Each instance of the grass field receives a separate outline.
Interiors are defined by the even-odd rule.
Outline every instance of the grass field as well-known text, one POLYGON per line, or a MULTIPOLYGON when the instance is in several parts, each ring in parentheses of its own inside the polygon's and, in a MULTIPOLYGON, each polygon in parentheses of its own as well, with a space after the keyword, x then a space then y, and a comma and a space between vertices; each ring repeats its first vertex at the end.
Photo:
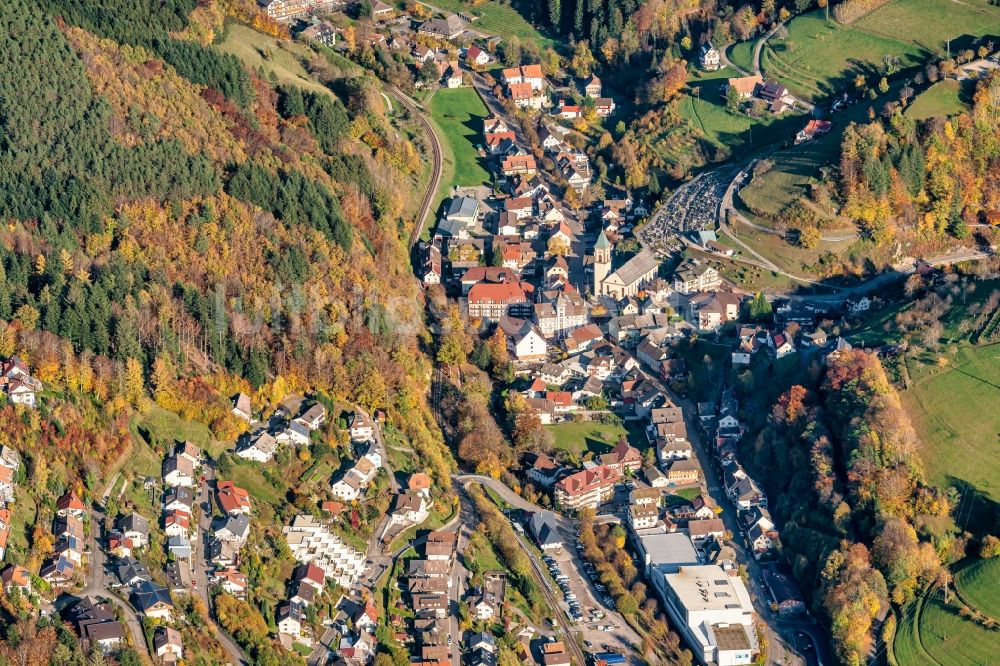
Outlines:
POLYGON ((255 500, 261 500, 275 507, 281 506, 283 499, 282 491, 274 486, 263 474, 261 469, 248 464, 232 464, 232 468, 227 480, 232 480, 236 485, 247 489, 251 497, 255 500))
POLYGON ((823 253, 828 252, 836 254, 843 253, 851 246, 854 241, 821 242, 819 247, 813 250, 792 246, 782 238, 776 235, 751 228, 743 224, 734 223, 729 228, 737 238, 750 246, 762 255, 784 270, 796 274, 808 273, 813 270, 823 253))
MULTIPOLYGON (((944 50, 946 39, 959 37, 965 35, 976 37, 1000 34, 1000 7, 990 5, 984 0, 895 0, 876 10, 857 21, 852 27, 875 34, 895 38, 900 36, 928 50, 944 50)), ((951 46, 955 54, 956 44, 951 46)))
POLYGON ((226 38, 219 47, 223 51, 234 55, 241 59, 248 68, 255 70, 262 67, 265 72, 273 73, 280 83, 297 85, 303 88, 319 92, 330 92, 327 88, 316 82, 301 65, 299 58, 308 56, 309 50, 303 45, 292 42, 279 40, 237 23, 230 23, 226 38))
POLYGON ((589 451, 597 455, 608 452, 618 441, 621 436, 626 435, 633 446, 642 449, 647 448, 648 444, 643 433, 638 429, 630 430, 625 427, 599 423, 595 421, 587 421, 579 422, 568 421, 558 424, 544 426, 554 436, 554 448, 567 451, 581 458, 585 452, 589 451))
POLYGON ((882 36, 824 19, 822 12, 817 11, 794 18, 788 25, 788 36, 784 39, 770 39, 762 53, 762 69, 766 78, 779 80, 794 93, 810 101, 815 101, 850 88, 854 77, 858 72, 872 77, 886 54, 898 57, 903 68, 920 63, 921 48, 901 37, 882 36))
POLYGON ((960 82, 953 80, 945 80, 935 84, 922 93, 910 104, 905 113, 908 116, 916 120, 922 120, 933 117, 951 116, 962 112, 968 109, 969 105, 965 98, 960 82))
POLYGON ((202 423, 184 420, 174 413, 166 410, 154 404, 144 413, 136 419, 136 426, 150 434, 154 441, 158 440, 169 447, 173 443, 183 441, 190 441, 215 456, 228 447, 228 443, 212 440, 208 427, 202 423))
POLYGON ((966 603, 989 617, 1000 618, 1000 597, 997 593, 1000 588, 1000 558, 980 559, 956 573, 956 583, 963 599, 966 603))
MULTIPOLYGON (((898 666, 913 666, 929 664, 944 666, 977 666, 987 663, 986 657, 993 655, 1000 644, 995 631, 990 631, 959 615, 958 601, 953 593, 949 604, 945 605, 942 592, 936 591, 927 598, 919 598, 904 608, 902 621, 892 647, 898 666)), ((955 585, 963 602, 991 617, 1000 617, 1000 597, 995 593, 1000 587, 1000 559, 995 558, 988 560, 978 560, 955 573, 955 585)))
POLYGON ((753 71, 753 52, 757 39, 747 41, 739 42, 729 47, 727 54, 730 61, 736 66, 749 73, 753 71))
POLYGON ((695 72, 687 83, 692 92, 679 106, 680 115, 699 131, 713 147, 726 153, 742 154, 756 146, 769 145, 791 139, 806 121, 803 115, 790 112, 778 116, 768 113, 757 119, 751 118, 742 112, 732 113, 726 107, 725 97, 721 87, 728 78, 740 75, 728 67, 715 72, 695 72))
POLYGON ((615 445, 620 437, 627 434, 627 430, 623 427, 595 422, 576 422, 569 421, 544 427, 554 436, 554 448, 571 452, 579 456, 588 451, 598 454, 606 452, 615 445))
POLYGON ((487 114, 487 109, 473 88, 457 88, 438 90, 428 105, 431 119, 437 126, 437 133, 442 145, 443 160, 442 175, 434 210, 455 186, 472 186, 490 183, 490 175, 477 151, 483 126, 482 120, 487 114))
POLYGON ((907 358, 907 366, 912 382, 910 388, 901 395, 923 445, 920 452, 930 482, 946 488, 958 480, 968 483, 995 501, 1000 502, 1000 451, 997 446, 1000 429, 1000 412, 995 408, 1000 402, 1000 344, 979 346, 960 345, 954 354, 943 354, 948 365, 934 366, 907 358))
POLYGON ((526 20, 522 15, 509 5, 491 0, 477 3, 467 2, 463 0, 433 0, 430 4, 440 9, 456 13, 465 12, 481 17, 471 25, 476 30, 501 36, 505 38, 516 37, 522 41, 530 41, 535 43, 541 48, 556 45, 555 41, 544 35, 526 20))
MULTIPOLYGON (((776 215, 790 203, 798 200, 808 193, 809 186, 817 182, 819 169, 826 164, 838 162, 843 131, 851 123, 868 123, 867 110, 869 106, 880 107, 885 101, 897 99, 897 92, 903 83, 897 79, 891 83, 889 91, 879 96, 875 101, 859 103, 831 117, 834 124, 832 131, 814 140, 779 151, 768 157, 774 164, 774 168, 761 176, 755 178, 738 194, 748 205, 769 215, 776 215)), ((821 217, 829 219, 830 213, 818 207, 814 207, 821 217)))

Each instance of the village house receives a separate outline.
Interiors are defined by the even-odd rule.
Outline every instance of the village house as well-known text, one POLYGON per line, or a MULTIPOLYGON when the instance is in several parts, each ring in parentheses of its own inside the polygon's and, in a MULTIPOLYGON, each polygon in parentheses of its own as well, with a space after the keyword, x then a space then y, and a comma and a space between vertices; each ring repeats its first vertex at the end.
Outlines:
POLYGON ((555 483, 563 468, 559 463, 544 453, 529 453, 526 457, 527 461, 526 476, 532 481, 543 487, 548 487, 555 483))
POLYGON ((229 515, 244 514, 249 515, 251 511, 251 503, 248 491, 235 485, 232 481, 219 481, 216 487, 217 501, 223 512, 229 515))
POLYGON ((668 482, 674 485, 682 485, 695 483, 699 482, 701 471, 696 461, 689 458, 680 458, 671 462, 669 467, 666 472, 668 482))
POLYGON ((428 534, 425 539, 425 557, 430 561, 449 561, 454 558, 457 548, 458 535, 454 532, 436 531, 428 534))
POLYGON ((550 511, 537 511, 531 514, 529 525, 531 533, 539 547, 543 551, 563 549, 563 538, 559 535, 558 522, 554 513, 550 511))
POLYGON ((530 175, 537 172, 537 164, 533 155, 512 155, 502 160, 501 165, 501 171, 504 176, 509 176, 525 174, 530 175))
POLYGON ((252 434, 248 439, 243 446, 239 448, 235 451, 235 455, 245 459, 260 462, 268 462, 273 458, 274 454, 277 449, 278 443, 274 436, 262 429, 252 434))
POLYGON ((423 259, 421 265, 421 279, 423 283, 429 285, 441 283, 443 275, 442 270, 442 257, 440 248, 437 243, 431 242, 422 244, 423 254, 423 259))
POLYGON ((596 75, 592 74, 584 81, 584 91, 587 96, 593 99, 601 98, 602 90, 602 82, 596 75))
POLYGON ((276 617, 278 630, 279 634, 283 634, 295 638, 300 638, 302 635, 302 629, 307 620, 305 614, 305 608, 297 604, 291 603, 286 601, 279 605, 276 617))
POLYGON ((734 78, 727 79, 727 88, 735 89, 740 99, 748 99, 754 96, 759 86, 763 86, 764 82, 763 77, 758 74, 757 75, 734 78))
POLYGON ((540 110, 545 106, 546 98, 544 94, 532 87, 530 83, 512 83, 507 86, 508 95, 517 108, 540 110))
POLYGON ((691 296, 688 301, 687 316, 688 321, 700 332, 713 332, 719 329, 725 323, 738 320, 740 305, 743 299, 740 295, 728 292, 699 292, 691 296))
POLYGON ((360 410, 355 410, 352 415, 349 427, 349 432, 351 440, 355 442, 366 442, 373 441, 375 436, 375 424, 369 415, 360 410))
POLYGON ((455 39, 465 31, 466 27, 466 22, 458 16, 454 14, 450 14, 443 18, 434 18, 426 21, 418 27, 418 33, 428 35, 439 39, 450 40, 455 39))
POLYGON ((720 518, 714 517, 713 518, 690 520, 688 522, 688 534, 694 544, 699 544, 709 538, 722 539, 726 531, 723 521, 720 518))
POLYGON ((719 271, 706 262, 691 257, 682 261, 675 271, 673 278, 673 290, 685 295, 697 292, 707 292, 716 291, 722 284, 722 277, 719 271))
POLYGON ((583 114, 583 109, 581 106, 573 104, 568 104, 565 99, 560 99, 555 109, 551 112, 556 115, 562 118, 571 120, 581 117, 583 114))
POLYGON ((191 515, 181 511, 167 511, 164 517, 164 534, 169 537, 182 535, 186 536, 190 530, 191 515))
POLYGON ((544 360, 547 354, 547 344, 543 335, 536 325, 529 321, 504 315, 500 320, 498 325, 504 334, 509 354, 518 361, 525 362, 544 360))
POLYGON ((767 501, 766 497, 756 484, 737 463, 724 464, 724 483, 727 494, 732 502, 741 510, 748 510, 754 507, 767 507, 767 501))
POLYGON ((310 406, 307 410, 297 417, 294 421, 312 431, 318 430, 326 420, 327 416, 326 407, 318 402, 310 406))
POLYGON ((333 47, 336 41, 337 32, 337 28, 328 21, 319 21, 299 33, 299 37, 305 41, 317 43, 329 47, 333 47))
POLYGON ((512 68, 506 68, 502 70, 501 76, 504 83, 509 86, 513 84, 526 83, 530 85, 533 90, 541 90, 544 88, 545 80, 540 64, 533 64, 512 68))
POLYGON ((773 81, 769 81, 759 88, 757 92, 758 96, 769 103, 769 111, 776 114, 782 113, 792 100, 789 95, 787 88, 773 81))
POLYGON ((159 660, 165 663, 173 663, 183 659, 183 645, 180 632, 173 628, 160 626, 156 628, 153 639, 154 650, 159 660))
POLYGON ((133 591, 132 596, 133 605, 148 618, 165 620, 170 623, 174 606, 168 590, 164 587, 147 580, 138 584, 133 591))
POLYGON ((390 521, 397 524, 407 524, 412 525, 421 523, 429 516, 429 506, 425 495, 417 493, 404 492, 396 496, 390 515, 390 521))
POLYGON ((73 583, 76 571, 73 561, 65 557, 59 556, 53 556, 40 568, 39 577, 54 588, 63 588, 73 583))
POLYGON ((36 407, 36 392, 42 389, 42 384, 31 376, 27 366, 18 356, 13 356, 3 362, 1 369, 2 373, 0 380, 0 387, 7 395, 11 403, 25 406, 32 409, 36 407))
POLYGON ((99 602, 92 598, 88 597, 78 601, 63 611, 63 619, 73 625, 74 629, 82 642, 99 647, 104 654, 108 655, 123 645, 126 636, 124 627, 116 618, 109 602, 99 602))
POLYGON ((221 541, 231 541, 242 545, 249 536, 250 526, 249 518, 245 515, 241 514, 236 514, 219 519, 213 527, 214 538, 221 541))
POLYGON ((15 485, 14 471, 8 467, 4 466, 0 466, 0 503, 10 503, 14 501, 15 497, 15 485))
POLYGON ((798 132, 795 137, 795 143, 797 144, 809 141, 821 135, 828 133, 832 128, 832 124, 830 121, 817 119, 810 119, 806 124, 804 128, 798 132))
POLYGON ((86 507, 75 491, 70 490, 59 498, 56 505, 56 512, 57 516, 64 517, 71 516, 77 519, 82 519, 86 512, 86 507))
POLYGON ((490 63, 490 58, 489 54, 477 45, 473 45, 466 50, 465 57, 466 62, 472 66, 482 67, 490 63))
POLYGON ((708 71, 717 71, 721 65, 721 56, 719 52, 710 41, 706 41, 701 47, 699 54, 699 61, 701 69, 708 71))
POLYGON ((565 352, 570 355, 581 353, 590 349, 594 344, 602 339, 603 335, 600 328, 595 324, 589 323, 582 326, 573 328, 562 341, 562 345, 565 352))
POLYGON ((5 593, 9 594, 12 588, 17 587, 22 594, 30 594, 32 591, 31 578, 29 570, 19 565, 9 565, 0 575, 0 582, 5 593))
POLYGON ((377 20, 384 20, 390 16, 396 11, 395 7, 381 0, 371 0, 372 13, 372 17, 377 20))
POLYGON ((629 508, 627 517, 629 526, 635 531, 651 529, 656 528, 660 521, 658 505, 654 504, 637 505, 633 504, 629 508))
POLYGON ((748 530, 747 537, 754 555, 755 559, 760 559, 765 556, 770 554, 777 546, 779 541, 777 532, 772 529, 768 530, 759 523, 748 530))
POLYGON ((612 98, 604 97, 600 97, 595 100, 594 108, 597 116, 603 118, 610 117, 614 112, 616 108, 615 102, 612 98))
POLYGON ((181 455, 174 455, 166 458, 163 465, 163 478, 164 482, 167 486, 174 487, 180 486, 187 487, 193 487, 195 484, 194 471, 195 465, 188 457, 181 455))
POLYGON ((643 461, 642 455, 637 448, 631 446, 625 438, 621 438, 609 453, 603 454, 600 457, 601 464, 615 470, 619 475, 624 475, 638 471, 642 466, 643 461))
POLYGON ((239 418, 248 422, 248 423, 252 421, 252 407, 250 398, 247 394, 240 392, 233 397, 233 404, 232 413, 239 418))
POLYGON ((222 590, 238 598, 245 597, 247 589, 247 581, 246 574, 232 567, 227 567, 215 570, 212 574, 212 579, 215 584, 222 588, 222 590))
POLYGON ((190 514, 192 510, 194 502, 194 493, 192 489, 184 487, 168 488, 164 496, 164 510, 183 510, 190 514))
POLYGON ((435 63, 439 71, 441 83, 447 88, 452 89, 457 88, 462 86, 464 80, 462 71, 457 61, 444 61, 435 63))

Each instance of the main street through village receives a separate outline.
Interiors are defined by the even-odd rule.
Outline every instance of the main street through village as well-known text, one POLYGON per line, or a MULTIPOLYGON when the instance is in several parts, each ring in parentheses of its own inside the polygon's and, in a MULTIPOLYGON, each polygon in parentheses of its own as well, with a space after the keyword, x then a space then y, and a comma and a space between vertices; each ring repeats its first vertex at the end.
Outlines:
MULTIPOLYGON (((768 664, 833 664, 824 630, 811 620, 783 620, 771 611, 769 594, 764 585, 761 567, 744 546, 741 527, 725 493, 717 464, 703 446, 693 403, 676 397, 653 373, 643 370, 643 376, 663 394, 682 407, 688 432, 704 474, 703 487, 724 510, 721 516, 731 537, 726 543, 735 551, 739 563, 746 568, 746 579, 768 648, 768 664)), ((656 210, 638 236, 644 246, 663 254, 685 247, 689 233, 715 228, 724 221, 725 211, 731 207, 732 194, 740 169, 728 166, 704 174, 680 187, 656 210)), ((616 629, 610 634, 570 625, 548 581, 545 569, 528 544, 522 544, 531 556, 536 575, 550 604, 559 609, 558 622, 568 636, 580 631, 589 643, 597 645, 614 643, 616 648, 627 654, 641 644, 641 638, 618 613, 605 608, 616 629)), ((597 605, 597 592, 583 570, 582 558, 570 544, 576 543, 577 531, 572 520, 557 514, 560 535, 567 545, 559 561, 570 575, 574 592, 582 593, 588 604, 597 605)), ((582 293, 590 292, 584 270, 584 259, 593 242, 593 235, 586 235, 582 219, 574 215, 570 220, 574 236, 567 262, 570 267, 569 281, 582 293)), ((463 483, 477 482, 487 486, 512 507, 530 513, 543 509, 525 500, 501 482, 490 477, 467 475, 455 477, 463 483)), ((481 74, 473 74, 473 81, 476 89, 491 113, 508 121, 521 142, 525 139, 481 74)), ((598 513, 597 521, 620 521, 620 516, 610 512, 598 513)), ((752 261, 773 270, 777 267, 756 255, 752 261)))

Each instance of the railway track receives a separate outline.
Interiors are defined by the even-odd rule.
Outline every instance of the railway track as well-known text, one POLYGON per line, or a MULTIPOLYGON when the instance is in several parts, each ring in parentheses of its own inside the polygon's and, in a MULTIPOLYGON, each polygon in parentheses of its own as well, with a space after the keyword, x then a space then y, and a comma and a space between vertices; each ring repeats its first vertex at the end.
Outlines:
POLYGON ((391 96, 398 101, 400 105, 409 111, 425 129, 430 141, 433 155, 433 169, 430 182, 417 213, 416 223, 409 240, 409 246, 413 247, 419 239, 428 216, 435 195, 440 184, 442 169, 442 152, 439 140, 433 127, 427 119, 422 108, 399 88, 393 85, 387 85, 386 88, 391 96))

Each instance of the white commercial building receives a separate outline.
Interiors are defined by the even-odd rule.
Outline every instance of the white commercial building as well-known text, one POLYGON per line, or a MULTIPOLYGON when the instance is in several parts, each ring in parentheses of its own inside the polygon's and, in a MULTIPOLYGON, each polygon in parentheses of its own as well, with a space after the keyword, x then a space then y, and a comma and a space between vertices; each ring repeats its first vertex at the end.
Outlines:
POLYGON ((740 576, 731 575, 719 565, 683 566, 677 572, 663 574, 660 580, 654 579, 655 585, 675 625, 679 627, 698 661, 705 664, 714 663, 720 666, 734 666, 752 663, 758 646, 754 623, 755 615, 750 596, 740 576))
POLYGON ((674 573, 681 568, 702 563, 698 554, 688 535, 681 533, 655 533, 639 535, 636 539, 638 550, 648 577, 655 583, 661 574, 674 573))

